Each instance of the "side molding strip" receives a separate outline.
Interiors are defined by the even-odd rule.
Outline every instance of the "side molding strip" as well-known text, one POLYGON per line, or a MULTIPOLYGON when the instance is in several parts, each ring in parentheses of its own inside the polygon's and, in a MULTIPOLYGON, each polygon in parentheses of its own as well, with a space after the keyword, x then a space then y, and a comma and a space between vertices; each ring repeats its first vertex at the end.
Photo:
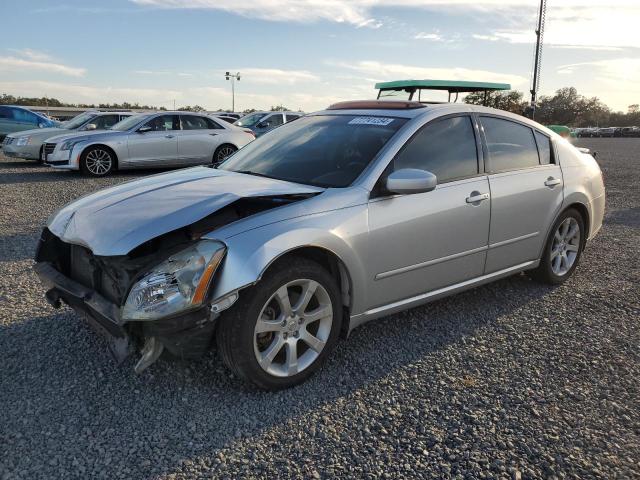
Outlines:
POLYGON ((470 288, 494 281, 500 278, 506 277, 524 270, 535 268, 539 265, 539 260, 535 260, 516 265, 511 267, 445 287, 379 307, 367 311, 357 315, 351 316, 349 330, 351 330, 371 320, 378 318, 411 308, 470 288))

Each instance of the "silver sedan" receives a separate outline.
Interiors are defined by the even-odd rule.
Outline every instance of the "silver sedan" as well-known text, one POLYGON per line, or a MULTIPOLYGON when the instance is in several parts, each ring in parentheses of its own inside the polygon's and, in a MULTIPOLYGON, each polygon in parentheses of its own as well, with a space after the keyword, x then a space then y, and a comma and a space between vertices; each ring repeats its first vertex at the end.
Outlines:
POLYGON ((239 128, 206 115, 186 112, 164 112, 161 113, 134 115, 114 125, 110 129, 98 132, 75 133, 51 137, 44 143, 43 154, 45 163, 55 168, 77 170, 92 176, 104 176, 117 169, 168 167, 180 167, 205 164, 217 164, 253 140, 255 136, 250 130, 239 128))
POLYGON ((197 167, 129 182, 85 197, 59 210, 44 229, 36 254, 36 268, 54 307, 65 301, 103 332, 120 361, 144 344, 136 370, 143 371, 166 350, 179 357, 190 358, 203 354, 215 338, 224 364, 241 377, 263 389, 279 389, 300 383, 320 367, 341 337, 365 322, 524 271, 543 283, 560 284, 573 274, 585 247, 602 226, 606 196, 601 171, 594 158, 536 122, 503 111, 462 104, 425 105, 414 102, 373 101, 341 103, 281 127, 251 143, 217 168, 197 167))

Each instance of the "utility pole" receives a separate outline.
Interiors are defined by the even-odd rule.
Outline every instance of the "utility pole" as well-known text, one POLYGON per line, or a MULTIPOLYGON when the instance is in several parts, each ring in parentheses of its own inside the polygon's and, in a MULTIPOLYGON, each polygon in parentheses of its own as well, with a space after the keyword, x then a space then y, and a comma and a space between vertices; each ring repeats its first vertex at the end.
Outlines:
POLYGON ((231 80, 232 90, 232 112, 235 112, 235 80, 240 81, 241 77, 240 72, 236 72, 235 74, 231 74, 228 70, 225 74, 226 81, 227 80, 231 80))
POLYGON ((529 111, 531 119, 534 119, 537 99, 537 92, 539 87, 542 56, 542 49, 546 11, 546 0, 540 0, 540 5, 538 15, 536 33, 537 40, 536 43, 534 59, 532 84, 530 92, 531 94, 531 102, 529 111))

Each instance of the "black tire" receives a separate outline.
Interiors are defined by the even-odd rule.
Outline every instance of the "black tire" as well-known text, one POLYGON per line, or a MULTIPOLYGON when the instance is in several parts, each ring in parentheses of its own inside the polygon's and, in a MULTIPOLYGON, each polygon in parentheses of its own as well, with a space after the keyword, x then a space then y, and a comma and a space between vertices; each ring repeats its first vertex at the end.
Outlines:
POLYGON ((38 159, 37 158, 37 163, 42 164, 44 164, 43 155, 44 149, 44 145, 42 145, 39 150, 38 159))
MULTIPOLYGON (((290 257, 271 267, 258 284, 240 292, 240 297, 236 304, 224 313, 220 318, 216 334, 216 341, 222 360, 231 371, 244 380, 264 390, 277 390, 291 387, 305 381, 322 365, 335 346, 339 335, 342 319, 342 306, 340 293, 336 281, 329 272, 317 263, 301 257, 290 257), (313 280, 323 287, 330 299, 333 315, 329 334, 323 348, 309 365, 296 374, 288 376, 277 376, 268 372, 259 364, 254 347, 255 330, 258 318, 272 296, 283 286, 298 279, 313 280)), ((308 345, 299 338, 296 330, 295 341, 290 335, 289 340, 309 349, 308 345)), ((283 345, 281 352, 287 350, 283 345)))
POLYGON ((223 144, 218 147, 215 151, 212 158, 212 165, 217 166, 223 162, 226 158, 234 153, 238 150, 234 145, 230 144, 223 144))
POLYGON ((586 242, 585 222, 581 214, 577 210, 570 208, 563 212, 558 218, 551 229, 544 248, 540 264, 536 269, 530 271, 531 277, 543 283, 554 285, 558 285, 566 281, 573 273, 578 264, 586 242), (552 254, 558 229, 568 218, 573 218, 578 226, 580 235, 576 245, 578 249, 570 267, 566 271, 559 273, 555 271, 552 262, 552 254))
POLYGON ((80 157, 80 169, 83 174, 94 177, 103 177, 111 173, 116 169, 117 159, 114 153, 108 148, 101 146, 92 146, 83 151, 80 157), (96 163, 100 158, 100 166, 98 167, 96 163))

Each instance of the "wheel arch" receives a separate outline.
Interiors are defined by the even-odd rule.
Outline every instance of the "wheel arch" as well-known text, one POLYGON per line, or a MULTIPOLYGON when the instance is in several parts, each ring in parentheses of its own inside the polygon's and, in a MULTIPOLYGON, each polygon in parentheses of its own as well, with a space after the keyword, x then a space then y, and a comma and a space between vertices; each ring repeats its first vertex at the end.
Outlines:
POLYGON ((550 234, 551 234, 553 227, 562 214, 570 209, 574 209, 578 211, 582 217, 585 229, 585 234, 583 240, 583 246, 586 245, 587 240, 589 237, 591 223, 589 207, 581 200, 575 198, 570 201, 564 203, 549 225, 545 238, 538 256, 539 259, 542 255, 550 234))
POLYGON ((113 148, 106 144, 97 142, 99 143, 92 143, 84 146, 80 152, 79 157, 82 160, 85 154, 88 150, 92 148, 99 147, 103 148, 108 151, 113 155, 114 161, 114 170, 118 169, 119 163, 118 155, 113 148))
POLYGON ((277 264, 292 258, 299 257, 305 258, 313 261, 319 264, 323 267, 335 278, 341 293, 342 305, 350 312, 351 308, 352 290, 352 280, 349 272, 346 266, 339 256, 334 252, 324 247, 318 246, 306 245, 292 248, 280 254, 269 262, 260 274, 260 279, 272 268, 277 264))
POLYGON ((216 147, 212 156, 212 163, 216 163, 216 159, 217 155, 220 150, 221 149, 226 146, 230 146, 236 149, 236 151, 240 149, 239 148, 236 144, 231 141, 225 141, 216 147))

